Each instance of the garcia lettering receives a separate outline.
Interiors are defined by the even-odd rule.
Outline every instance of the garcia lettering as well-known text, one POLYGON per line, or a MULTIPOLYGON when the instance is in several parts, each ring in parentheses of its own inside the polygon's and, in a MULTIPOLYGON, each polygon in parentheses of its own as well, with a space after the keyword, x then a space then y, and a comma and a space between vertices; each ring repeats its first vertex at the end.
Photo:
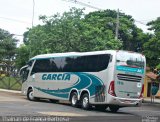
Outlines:
POLYGON ((71 78, 70 74, 43 74, 42 76, 42 80, 70 80, 70 76, 71 78))

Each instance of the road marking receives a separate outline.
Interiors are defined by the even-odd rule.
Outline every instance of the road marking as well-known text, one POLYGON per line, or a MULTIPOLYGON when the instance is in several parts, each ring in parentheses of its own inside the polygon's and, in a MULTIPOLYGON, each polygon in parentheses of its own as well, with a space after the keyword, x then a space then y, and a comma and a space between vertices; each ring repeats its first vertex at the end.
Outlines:
POLYGON ((64 112, 38 112, 38 113, 47 115, 56 116, 86 116, 88 115, 74 113, 64 112))

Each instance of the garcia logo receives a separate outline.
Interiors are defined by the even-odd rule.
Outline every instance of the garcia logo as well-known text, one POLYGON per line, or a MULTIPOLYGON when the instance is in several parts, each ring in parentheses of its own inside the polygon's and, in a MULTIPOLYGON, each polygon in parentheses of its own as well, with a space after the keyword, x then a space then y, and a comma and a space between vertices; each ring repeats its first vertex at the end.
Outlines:
POLYGON ((43 74, 42 76, 42 80, 70 80, 71 76, 70 74, 43 74))

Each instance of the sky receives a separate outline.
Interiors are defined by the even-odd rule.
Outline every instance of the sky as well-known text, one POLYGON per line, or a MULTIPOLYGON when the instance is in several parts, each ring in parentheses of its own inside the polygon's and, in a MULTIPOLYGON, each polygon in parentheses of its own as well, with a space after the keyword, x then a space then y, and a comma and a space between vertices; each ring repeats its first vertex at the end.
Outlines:
MULTIPOLYGON (((64 11, 68 11, 71 7, 84 8, 84 6, 79 5, 74 3, 68 2, 66 1, 72 1, 70 0, 0 0, 0 28, 8 31, 13 34, 15 34, 15 38, 22 40, 18 43, 22 43, 23 36, 21 36, 27 29, 32 27, 33 7, 33 1, 35 2, 34 13, 33 26, 37 26, 36 25, 41 23, 38 19, 40 15, 45 15, 49 16, 53 15, 57 13, 63 13, 64 11)), ((131 15, 137 22, 135 23, 138 27, 143 29, 145 31, 143 32, 148 32, 146 27, 145 24, 150 21, 154 20, 158 17, 160 17, 160 0, 77 0, 86 3, 93 6, 94 6, 98 8, 105 9, 117 10, 118 9, 122 12, 126 14, 131 15)), ((96 9, 86 7, 85 13, 88 13, 92 11, 96 11, 96 9)))

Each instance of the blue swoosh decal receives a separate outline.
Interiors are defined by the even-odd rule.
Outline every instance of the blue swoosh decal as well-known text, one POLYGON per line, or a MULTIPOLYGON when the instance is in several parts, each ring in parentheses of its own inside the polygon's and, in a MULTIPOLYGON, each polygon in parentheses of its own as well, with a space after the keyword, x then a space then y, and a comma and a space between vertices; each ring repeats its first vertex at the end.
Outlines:
POLYGON ((43 89, 36 87, 35 88, 45 93, 55 96, 64 98, 68 98, 69 94, 71 89, 76 88, 77 90, 88 89, 90 92, 90 96, 96 95, 95 94, 95 87, 100 85, 104 85, 103 84, 102 80, 95 76, 91 74, 83 73, 75 72, 77 73, 64 73, 66 74, 75 75, 79 77, 75 84, 74 83, 71 87, 63 89, 55 90, 51 90, 43 89))

